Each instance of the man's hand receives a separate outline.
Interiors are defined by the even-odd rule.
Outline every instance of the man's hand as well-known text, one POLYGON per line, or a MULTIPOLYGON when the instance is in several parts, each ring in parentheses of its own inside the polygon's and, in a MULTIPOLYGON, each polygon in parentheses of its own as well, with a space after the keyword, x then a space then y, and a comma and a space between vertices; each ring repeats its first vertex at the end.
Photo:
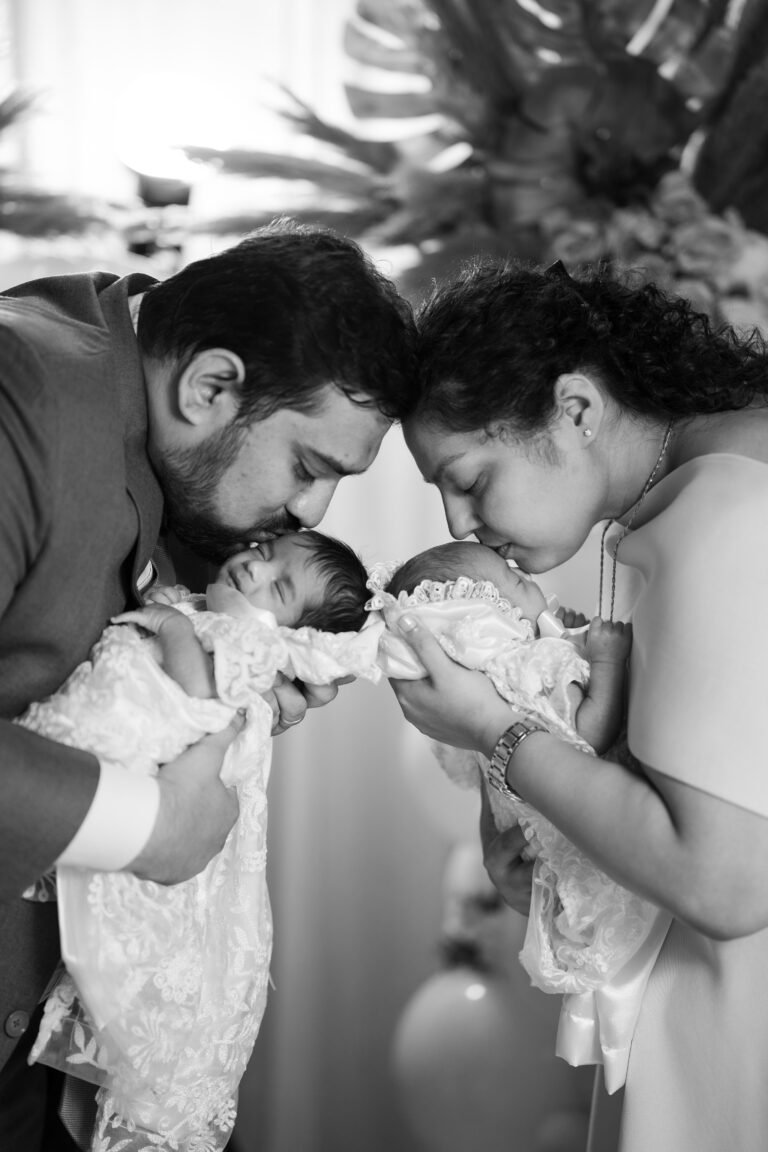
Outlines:
POLYGON ((273 722, 272 735, 278 735, 299 724, 303 719, 308 709, 324 706, 337 696, 340 685, 351 682, 355 677, 346 677, 328 685, 313 685, 291 680, 279 673, 271 690, 263 695, 273 712, 273 722))
POLYGON ((529 916, 532 887, 533 861, 531 857, 532 852, 520 827, 516 825, 500 833, 494 820, 486 789, 488 785, 483 781, 481 791, 480 833, 485 867, 494 886, 508 905, 523 916, 529 916))
POLYGON ((222 784, 219 775, 226 750, 242 726, 242 718, 237 717, 225 730, 205 737, 162 768, 158 778, 160 790, 160 807, 150 839, 143 850, 126 869, 141 878, 167 885, 175 884, 197 875, 221 849, 238 815, 239 808, 236 793, 222 784))

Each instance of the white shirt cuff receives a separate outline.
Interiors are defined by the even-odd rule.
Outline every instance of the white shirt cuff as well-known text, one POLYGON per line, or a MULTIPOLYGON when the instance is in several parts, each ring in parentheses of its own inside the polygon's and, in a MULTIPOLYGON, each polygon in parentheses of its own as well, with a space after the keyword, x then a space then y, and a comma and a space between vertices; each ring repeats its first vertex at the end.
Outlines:
POLYGON ((100 765, 100 777, 92 803, 84 820, 71 842, 57 860, 55 864, 100 871, 117 871, 125 869, 143 850, 153 830, 160 803, 159 785, 156 777, 140 775, 104 761, 100 765))

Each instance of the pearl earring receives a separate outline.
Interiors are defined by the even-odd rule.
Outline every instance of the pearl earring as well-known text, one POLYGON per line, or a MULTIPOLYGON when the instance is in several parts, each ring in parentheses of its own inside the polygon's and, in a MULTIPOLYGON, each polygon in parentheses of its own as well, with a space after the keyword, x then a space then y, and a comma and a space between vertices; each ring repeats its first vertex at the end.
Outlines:
POLYGON ((585 428, 583 433, 584 437, 588 438, 592 436, 592 430, 589 428, 585 428))

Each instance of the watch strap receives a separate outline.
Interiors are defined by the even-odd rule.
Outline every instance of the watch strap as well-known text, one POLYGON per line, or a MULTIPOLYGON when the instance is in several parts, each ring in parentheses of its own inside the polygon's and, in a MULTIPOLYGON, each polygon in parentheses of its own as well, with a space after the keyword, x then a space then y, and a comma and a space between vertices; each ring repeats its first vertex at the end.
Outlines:
POLYGON ((519 794, 510 787, 507 781, 507 772, 510 761, 522 742, 530 735, 535 732, 545 732, 549 730, 535 721, 526 719, 515 722, 503 732, 496 745, 492 754, 487 772, 487 779, 494 788, 509 799, 522 800, 519 794))

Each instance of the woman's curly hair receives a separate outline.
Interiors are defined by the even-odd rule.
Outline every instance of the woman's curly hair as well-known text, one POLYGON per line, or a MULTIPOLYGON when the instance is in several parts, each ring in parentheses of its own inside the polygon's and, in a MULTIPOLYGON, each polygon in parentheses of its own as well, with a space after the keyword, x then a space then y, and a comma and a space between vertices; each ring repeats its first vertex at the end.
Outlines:
POLYGON ((544 432, 555 412, 554 383, 563 372, 583 371, 595 374, 617 402, 634 415, 665 420, 741 408, 768 392, 768 349, 758 333, 739 338, 729 327, 716 329, 706 315, 696 312, 685 299, 666 294, 651 283, 636 287, 597 269, 572 279, 562 265, 543 271, 516 262, 479 261, 470 264, 453 281, 436 286, 416 316, 420 334, 417 418, 454 432, 476 431, 504 421, 521 433, 544 432))

